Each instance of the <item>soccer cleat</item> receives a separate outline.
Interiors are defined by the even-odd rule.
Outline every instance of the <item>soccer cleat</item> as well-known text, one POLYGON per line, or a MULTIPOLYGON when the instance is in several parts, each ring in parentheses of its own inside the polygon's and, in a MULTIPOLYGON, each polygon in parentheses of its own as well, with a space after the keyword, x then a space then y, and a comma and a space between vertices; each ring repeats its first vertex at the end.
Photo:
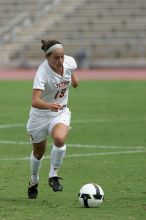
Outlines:
POLYGON ((52 177, 48 179, 49 186, 52 187, 53 191, 55 192, 60 191, 60 193, 63 189, 63 186, 60 184, 59 179, 63 179, 61 177, 55 176, 56 177, 52 177))
POLYGON ((31 199, 36 199, 38 194, 38 190, 37 187, 38 189, 38 184, 32 185, 29 181, 28 192, 28 198, 31 199))

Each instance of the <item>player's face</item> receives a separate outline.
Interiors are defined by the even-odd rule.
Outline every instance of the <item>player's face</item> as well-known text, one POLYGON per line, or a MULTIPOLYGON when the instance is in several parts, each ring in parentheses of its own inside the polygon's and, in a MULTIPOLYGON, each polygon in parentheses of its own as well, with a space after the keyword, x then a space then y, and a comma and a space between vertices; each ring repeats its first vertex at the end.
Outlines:
POLYGON ((48 57, 48 59, 47 57, 49 63, 52 68, 53 66, 53 69, 58 70, 62 69, 63 68, 64 56, 64 50, 61 48, 57 48, 59 49, 55 49, 48 57))

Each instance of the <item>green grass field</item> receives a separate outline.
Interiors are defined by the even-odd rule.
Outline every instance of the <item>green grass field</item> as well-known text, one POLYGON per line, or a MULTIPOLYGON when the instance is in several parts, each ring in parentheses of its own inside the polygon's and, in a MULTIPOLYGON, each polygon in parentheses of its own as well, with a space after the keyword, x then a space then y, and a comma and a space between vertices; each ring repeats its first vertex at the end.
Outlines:
MULTIPOLYGON (((37 200, 28 200, 27 195, 27 187, 30 175, 28 155, 30 155, 31 149, 25 127, 27 120, 31 102, 32 81, 0 81, 0 182, 0 220, 59 220, 146 220, 146 123, 146 81, 81 81, 78 90, 70 89, 69 106, 72 112, 72 128, 67 140, 68 146, 67 152, 61 169, 59 175, 63 177, 64 192, 60 193, 53 193, 47 183, 50 162, 49 158, 45 158, 42 164, 40 176, 39 193, 37 200), (82 185, 91 182, 97 183, 103 188, 105 195, 105 200, 99 208, 82 208, 78 201, 77 195, 82 185)), ((48 157, 50 153, 52 140, 48 139, 48 148, 45 156, 48 157)))

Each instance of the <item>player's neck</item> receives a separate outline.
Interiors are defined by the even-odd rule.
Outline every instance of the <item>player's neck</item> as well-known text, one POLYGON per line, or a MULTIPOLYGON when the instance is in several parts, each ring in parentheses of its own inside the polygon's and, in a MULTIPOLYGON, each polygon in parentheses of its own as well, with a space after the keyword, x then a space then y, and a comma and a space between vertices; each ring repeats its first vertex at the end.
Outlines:
POLYGON ((63 76, 63 71, 64 73, 63 66, 61 67, 63 68, 56 68, 51 65, 50 64, 51 69, 56 73, 59 75, 63 76))

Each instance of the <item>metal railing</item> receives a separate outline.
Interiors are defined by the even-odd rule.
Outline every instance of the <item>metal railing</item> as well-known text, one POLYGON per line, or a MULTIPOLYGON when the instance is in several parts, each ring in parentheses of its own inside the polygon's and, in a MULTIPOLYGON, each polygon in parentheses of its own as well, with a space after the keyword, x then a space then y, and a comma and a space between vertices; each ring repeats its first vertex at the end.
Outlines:
POLYGON ((35 11, 33 12, 35 13, 27 12, 21 13, 18 15, 13 19, 4 27, 1 28, 0 33, 0 43, 1 45, 6 43, 10 41, 21 31, 26 27, 28 27, 32 25, 35 20, 46 14, 60 3, 63 0, 47 0, 41 1, 39 0, 37 4, 38 4, 37 10, 35 11))

